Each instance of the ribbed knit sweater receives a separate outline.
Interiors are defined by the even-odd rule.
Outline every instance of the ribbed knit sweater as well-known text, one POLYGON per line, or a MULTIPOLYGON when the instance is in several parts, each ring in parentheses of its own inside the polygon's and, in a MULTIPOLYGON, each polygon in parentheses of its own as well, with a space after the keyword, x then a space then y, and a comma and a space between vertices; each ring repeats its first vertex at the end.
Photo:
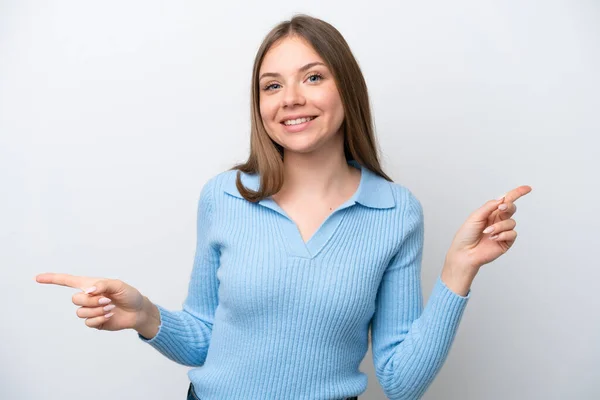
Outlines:
MULTIPOLYGON (((368 349, 368 332, 371 328, 373 360, 378 381, 389 399, 418 399, 423 395, 443 365, 451 346, 470 295, 460 296, 446 286, 439 275, 424 309, 420 277, 424 238, 423 210, 419 201, 405 186, 389 182, 351 160, 351 165, 361 170, 360 184, 353 196, 330 214, 306 244, 296 225, 270 196, 256 204, 245 200, 235 186, 236 171, 222 172, 203 185, 198 203, 196 251, 188 291, 182 310, 170 311, 158 305, 161 321, 158 332, 152 339, 138 337, 175 362, 194 367, 187 374, 201 400, 280 400, 285 399, 314 400, 341 399, 362 394, 367 389, 367 375, 358 369, 368 349)), ((259 187, 259 175, 241 174, 244 187, 255 190, 259 187)))

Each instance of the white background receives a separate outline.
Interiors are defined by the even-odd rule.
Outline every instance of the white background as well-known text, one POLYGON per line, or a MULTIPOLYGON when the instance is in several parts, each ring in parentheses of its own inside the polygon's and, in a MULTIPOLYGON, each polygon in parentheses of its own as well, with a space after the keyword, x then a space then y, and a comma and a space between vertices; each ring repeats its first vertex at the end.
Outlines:
MULTIPOLYGON (((0 5, 0 290, 2 308, 0 336, 0 399, 185 399, 188 367, 178 365, 137 339, 134 331, 108 332, 87 328, 70 299, 76 289, 36 284, 34 275, 48 271, 123 279, 166 308, 180 309, 187 290, 195 248, 196 206, 201 187, 210 177, 245 159, 249 145, 249 90, 253 57, 265 34, 279 22, 301 12, 324 19, 340 30, 354 51, 368 83, 385 170, 420 199, 424 207, 426 236, 422 281, 426 301, 455 232, 474 209, 520 185, 531 185, 534 191, 517 202, 517 242, 507 255, 483 267, 472 287, 472 296, 448 359, 424 399, 600 399, 600 338, 598 250, 599 140, 600 3, 596 1, 381 1, 362 2, 307 0, 293 4, 274 0, 253 2, 151 1, 63 1, 1 0, 0 5)), ((385 399, 373 371, 370 349, 360 368, 369 375, 369 387, 360 399, 385 399)))

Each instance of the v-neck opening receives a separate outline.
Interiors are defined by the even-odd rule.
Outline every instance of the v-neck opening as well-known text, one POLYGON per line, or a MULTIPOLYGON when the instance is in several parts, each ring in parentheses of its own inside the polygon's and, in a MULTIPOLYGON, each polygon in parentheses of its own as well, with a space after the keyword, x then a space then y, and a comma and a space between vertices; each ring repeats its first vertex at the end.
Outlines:
MULTIPOLYGON (((334 214, 338 213, 356 203, 352 199, 355 197, 353 196, 347 200, 337 208, 330 213, 321 223, 319 226, 313 233, 307 241, 302 240, 308 248, 310 242, 314 239, 317 234, 327 223, 330 219, 334 218, 334 214)), ((299 228, 297 224, 290 218, 296 227, 301 238, 302 236, 299 228)))
POLYGON ((359 170, 361 174, 358 187, 350 198, 339 206, 325 218, 307 241, 304 241, 299 227, 296 223, 279 205, 271 196, 260 201, 258 203, 275 211, 286 219, 279 226, 279 232, 283 235, 289 251, 292 256, 311 259, 317 256, 333 236, 346 213, 343 210, 356 204, 356 199, 361 190, 366 177, 365 170, 350 163, 348 164, 359 170))

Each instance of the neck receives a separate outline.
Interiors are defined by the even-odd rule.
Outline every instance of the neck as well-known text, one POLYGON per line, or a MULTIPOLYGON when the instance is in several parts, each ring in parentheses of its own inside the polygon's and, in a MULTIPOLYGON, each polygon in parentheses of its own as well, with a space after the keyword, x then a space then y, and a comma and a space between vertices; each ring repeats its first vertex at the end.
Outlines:
POLYGON ((341 144, 334 149, 330 148, 323 148, 318 152, 304 153, 284 152, 284 184, 278 195, 279 197, 290 196, 306 198, 322 199, 348 192, 348 187, 358 172, 347 163, 343 149, 343 138, 341 144))

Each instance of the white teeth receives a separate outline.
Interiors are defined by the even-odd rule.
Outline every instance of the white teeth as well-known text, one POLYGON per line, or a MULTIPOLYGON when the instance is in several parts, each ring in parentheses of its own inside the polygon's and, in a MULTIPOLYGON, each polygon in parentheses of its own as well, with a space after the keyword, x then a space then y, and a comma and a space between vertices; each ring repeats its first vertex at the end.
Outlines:
POLYGON ((293 120, 288 120, 284 121, 284 124, 288 126, 291 125, 295 125, 307 122, 315 118, 316 117, 307 117, 305 118, 301 118, 293 120))

